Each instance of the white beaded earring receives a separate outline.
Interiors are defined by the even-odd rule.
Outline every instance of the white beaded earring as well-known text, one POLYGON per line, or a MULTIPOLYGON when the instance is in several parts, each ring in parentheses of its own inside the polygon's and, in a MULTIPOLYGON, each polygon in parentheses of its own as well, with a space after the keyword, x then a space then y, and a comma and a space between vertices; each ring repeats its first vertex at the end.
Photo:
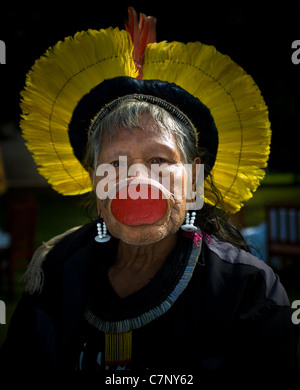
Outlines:
POLYGON ((194 226, 194 222, 196 217, 196 212, 192 212, 191 217, 190 219, 190 215, 189 211, 186 215, 185 222, 185 224, 181 226, 181 229, 188 232, 193 232, 197 230, 197 228, 198 227, 194 226))
POLYGON ((98 217, 97 228, 97 236, 95 236, 95 240, 100 243, 104 243, 110 240, 111 238, 112 237, 108 234, 107 233, 107 228, 105 223, 103 220, 103 228, 102 226, 100 216, 98 217))

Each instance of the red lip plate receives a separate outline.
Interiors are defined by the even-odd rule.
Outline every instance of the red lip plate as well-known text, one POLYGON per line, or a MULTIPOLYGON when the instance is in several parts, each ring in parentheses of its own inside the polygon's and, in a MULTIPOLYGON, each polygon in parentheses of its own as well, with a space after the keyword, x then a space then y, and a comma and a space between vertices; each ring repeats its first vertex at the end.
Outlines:
POLYGON ((139 199, 131 199, 128 193, 128 187, 126 187, 116 194, 116 198, 111 201, 111 209, 112 213, 117 220, 122 223, 129 226, 149 225, 153 224, 162 218, 165 214, 167 210, 167 202, 160 190, 147 185, 136 185, 136 192, 140 194, 139 199), (119 199, 121 193, 121 198, 127 198, 125 199, 119 199))

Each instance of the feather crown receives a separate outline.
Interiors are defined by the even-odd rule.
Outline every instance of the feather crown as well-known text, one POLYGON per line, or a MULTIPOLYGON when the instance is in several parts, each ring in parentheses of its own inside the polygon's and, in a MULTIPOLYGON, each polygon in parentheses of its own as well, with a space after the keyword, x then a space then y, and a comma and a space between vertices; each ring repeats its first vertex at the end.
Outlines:
MULTIPOLYGON (((195 124, 198 120, 196 114, 188 111, 188 105, 180 103, 184 94, 191 100, 196 99, 200 107, 213 118, 204 135, 199 132, 206 147, 210 148, 213 168, 211 172, 215 185, 223 196, 225 210, 230 213, 234 213, 240 209, 244 202, 251 198, 264 176, 270 149, 271 131, 267 107, 258 87, 250 76, 227 56, 220 53, 213 47, 197 42, 185 44, 178 42, 155 42, 155 31, 156 19, 142 14, 139 21, 134 10, 130 7, 126 31, 116 28, 83 31, 58 43, 37 60, 27 76, 25 87, 21 94, 22 98, 21 104, 22 114, 20 125, 28 148, 32 153, 39 170, 57 192, 66 195, 81 194, 92 190, 90 179, 77 156, 82 154, 77 144, 86 145, 87 135, 87 128, 76 134, 76 117, 85 103, 89 101, 89 111, 99 112, 102 107, 92 102, 95 91, 105 90, 105 84, 120 85, 116 80, 132 80, 127 85, 150 85, 154 82, 169 86, 166 90, 184 91, 177 103, 173 101, 195 124)), ((205 201, 214 205, 214 195, 208 181, 205 181, 205 201)), ((109 104, 110 97, 103 95, 102 106, 109 104)), ((162 97, 167 101, 171 99, 171 95, 162 97)), ((198 112, 199 119, 201 116, 201 108, 198 112)), ((84 119, 92 120, 93 116, 84 119)), ((115 89, 114 96, 119 93, 115 89)))

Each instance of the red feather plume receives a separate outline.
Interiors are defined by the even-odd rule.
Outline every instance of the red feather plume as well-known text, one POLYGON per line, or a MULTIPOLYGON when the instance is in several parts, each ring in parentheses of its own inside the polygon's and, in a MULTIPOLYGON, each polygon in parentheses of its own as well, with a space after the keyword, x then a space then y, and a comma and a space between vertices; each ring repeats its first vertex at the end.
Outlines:
POLYGON ((147 16, 144 14, 140 14, 140 18, 139 20, 136 12, 133 7, 128 7, 128 20, 126 24, 126 31, 130 33, 131 37, 134 47, 133 56, 136 68, 138 69, 139 73, 138 79, 143 79, 143 70, 144 54, 147 44, 156 42, 156 25, 157 19, 151 16, 147 16))

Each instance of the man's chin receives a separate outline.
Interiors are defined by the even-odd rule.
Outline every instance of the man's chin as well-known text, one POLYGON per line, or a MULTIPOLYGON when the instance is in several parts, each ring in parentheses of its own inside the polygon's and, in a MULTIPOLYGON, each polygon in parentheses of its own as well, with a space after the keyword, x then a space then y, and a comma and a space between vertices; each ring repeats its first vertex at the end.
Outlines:
POLYGON ((143 226, 138 226, 127 228, 119 234, 117 238, 128 244, 138 246, 143 246, 153 244, 160 241, 168 235, 171 231, 165 226, 159 226, 161 227, 153 226, 149 226, 141 225, 143 226))

